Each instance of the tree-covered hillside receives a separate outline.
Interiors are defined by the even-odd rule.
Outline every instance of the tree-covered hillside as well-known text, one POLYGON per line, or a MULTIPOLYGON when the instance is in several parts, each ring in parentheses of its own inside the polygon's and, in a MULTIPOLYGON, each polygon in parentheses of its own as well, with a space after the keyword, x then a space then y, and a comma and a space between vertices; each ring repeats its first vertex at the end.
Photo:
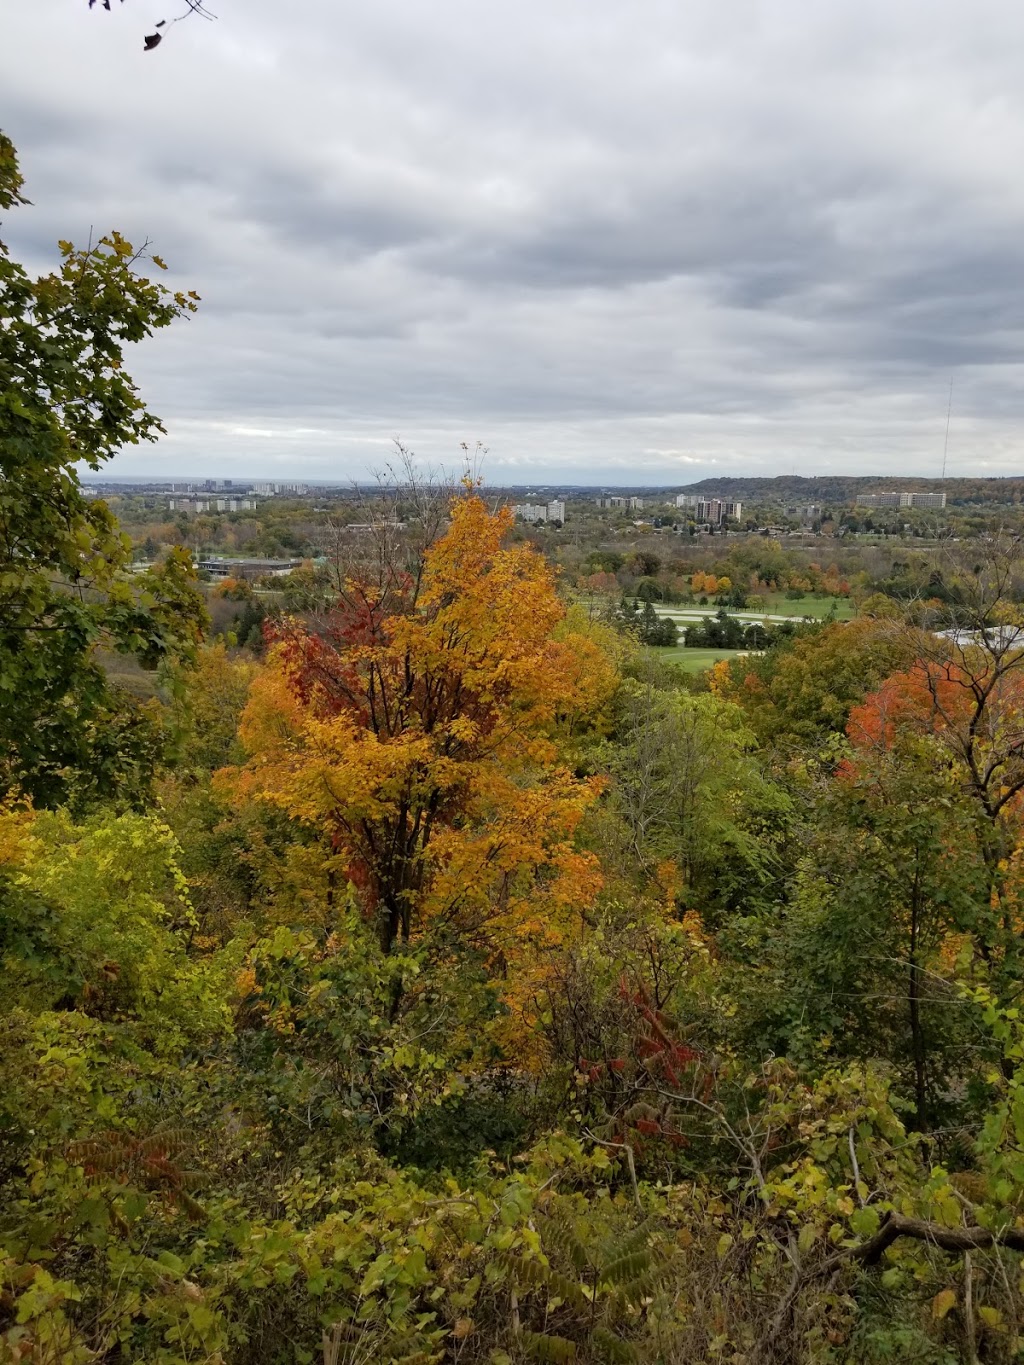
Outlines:
POLYGON ((948 504, 1018 504, 1024 494, 1024 477, 973 478, 957 477, 941 478, 827 475, 817 476, 780 475, 772 477, 714 477, 683 486, 680 491, 760 503, 804 503, 817 502, 833 504, 850 503, 859 494, 897 491, 946 493, 948 504))

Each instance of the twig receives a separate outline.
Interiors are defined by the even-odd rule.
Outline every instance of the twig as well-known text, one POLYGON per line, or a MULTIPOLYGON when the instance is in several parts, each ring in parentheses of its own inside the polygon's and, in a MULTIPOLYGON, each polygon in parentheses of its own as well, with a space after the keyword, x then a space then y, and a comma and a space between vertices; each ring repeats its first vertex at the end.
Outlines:
POLYGON ((772 1321, 757 1347, 755 1359, 768 1360, 776 1342, 784 1329, 805 1279, 801 1265, 796 1264, 790 1284, 772 1321))
POLYGON ((854 1181, 854 1187, 861 1207, 866 1207, 866 1202, 860 1193, 859 1187, 861 1182, 859 1167, 855 1150, 854 1127, 851 1125, 848 1132, 848 1143, 854 1181))
POLYGON ((603 1140, 597 1137, 588 1129, 583 1129, 587 1136, 592 1140, 602 1146, 625 1151, 630 1173, 635 1202, 638 1209, 643 1213, 643 1205, 639 1193, 638 1183, 632 1147, 628 1143, 603 1140))

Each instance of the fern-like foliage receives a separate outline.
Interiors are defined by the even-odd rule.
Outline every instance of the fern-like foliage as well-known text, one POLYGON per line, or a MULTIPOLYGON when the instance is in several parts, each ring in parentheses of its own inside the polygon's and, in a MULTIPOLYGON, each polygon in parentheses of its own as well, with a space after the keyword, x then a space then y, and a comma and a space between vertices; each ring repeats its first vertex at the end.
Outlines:
POLYGON ((518 1343, 529 1359, 543 1361, 592 1360, 612 1365, 640 1358, 630 1339, 643 1325, 647 1308, 657 1293, 666 1267, 667 1253, 660 1243, 658 1225, 651 1219, 623 1234, 613 1211, 609 1220, 595 1219, 593 1206, 577 1212, 571 1196, 554 1200, 548 1214, 536 1224, 544 1253, 544 1258, 510 1254, 504 1258, 524 1321, 518 1343))
POLYGON ((166 1198, 177 1204, 192 1218, 198 1220, 204 1216, 202 1208, 188 1193, 200 1183, 200 1173, 185 1168, 180 1162, 188 1147, 188 1137, 183 1129, 164 1124, 143 1138, 124 1131, 110 1130, 93 1138, 71 1143, 66 1151, 68 1160, 83 1167, 87 1179, 93 1182, 107 1181, 144 1190, 166 1198))
POLYGON ((385 1359, 393 1365, 439 1365, 443 1355, 429 1332, 416 1330, 405 1317, 391 1322, 382 1314, 365 1321, 338 1321, 322 1335, 322 1365, 375 1365, 385 1359))
POLYGON ((651 1266, 651 1256, 647 1250, 638 1250, 618 1257, 603 1267, 599 1287, 610 1286, 618 1290, 628 1290, 631 1286, 639 1284, 651 1266))
POLYGON ((523 1331, 521 1339, 521 1343, 524 1351, 531 1360, 550 1362, 554 1365, 564 1365, 577 1359, 577 1344, 566 1338, 551 1334, 523 1331))
POLYGON ((618 1337, 606 1328, 598 1325, 591 1334, 592 1343, 600 1357, 610 1365, 630 1365, 641 1358, 637 1347, 630 1342, 618 1337))

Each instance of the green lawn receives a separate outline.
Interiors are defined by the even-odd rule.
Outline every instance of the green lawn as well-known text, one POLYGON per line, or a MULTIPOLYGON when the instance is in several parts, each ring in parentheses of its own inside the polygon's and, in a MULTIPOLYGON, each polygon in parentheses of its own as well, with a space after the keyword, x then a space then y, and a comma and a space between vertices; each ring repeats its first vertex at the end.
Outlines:
POLYGON ((683 646, 652 648, 652 654, 658 660, 675 664, 688 673, 698 673, 708 668, 721 659, 728 659, 740 656, 745 651, 713 648, 687 648, 683 646))
POLYGON ((834 598, 830 596, 808 594, 804 598, 796 600, 788 599, 783 592, 766 595, 767 609, 768 614, 787 615, 797 617, 810 616, 818 619, 828 615, 834 603, 836 604, 836 617, 840 620, 851 620, 856 614, 856 610, 850 598, 834 598))
POLYGON ((94 657, 110 683, 118 685, 140 699, 150 699, 158 694, 158 679, 156 671, 144 670, 132 657, 110 651, 96 650, 94 657))

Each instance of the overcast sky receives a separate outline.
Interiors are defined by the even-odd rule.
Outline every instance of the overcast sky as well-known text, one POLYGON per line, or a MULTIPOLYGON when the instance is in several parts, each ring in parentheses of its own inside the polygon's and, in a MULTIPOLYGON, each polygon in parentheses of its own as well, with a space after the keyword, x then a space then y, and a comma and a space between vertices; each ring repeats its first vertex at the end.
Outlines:
POLYGON ((219 20, 186 19, 150 54, 141 45, 154 20, 181 12, 185 0, 114 0, 110 14, 81 0, 10 0, 0 21, 0 123, 18 145, 33 207, 9 213, 2 232, 20 258, 41 269, 54 259, 52 242, 115 226, 135 241, 149 237, 182 285, 204 296, 200 313, 138 348, 130 365, 169 432, 158 445, 125 451, 110 473, 351 479, 383 464, 396 434, 424 458, 456 464, 460 441, 485 442, 491 482, 682 483, 713 474, 841 473, 940 474, 951 377, 950 474, 1024 473, 1024 7, 1016 0, 514 0, 208 0, 219 20))

